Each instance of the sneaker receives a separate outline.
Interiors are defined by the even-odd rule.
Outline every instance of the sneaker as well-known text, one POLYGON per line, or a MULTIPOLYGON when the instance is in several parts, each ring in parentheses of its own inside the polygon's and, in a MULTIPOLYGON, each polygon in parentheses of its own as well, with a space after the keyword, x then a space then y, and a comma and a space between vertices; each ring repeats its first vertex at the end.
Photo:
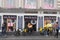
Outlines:
POLYGON ((45 36, 48 37, 48 35, 45 36))

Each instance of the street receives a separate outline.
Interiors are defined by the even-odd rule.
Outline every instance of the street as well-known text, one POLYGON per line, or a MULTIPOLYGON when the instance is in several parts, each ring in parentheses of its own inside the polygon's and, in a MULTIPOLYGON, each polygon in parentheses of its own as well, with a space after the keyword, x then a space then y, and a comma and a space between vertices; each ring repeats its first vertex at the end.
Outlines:
POLYGON ((53 36, 17 36, 11 35, 13 36, 3 36, 1 37, 0 35, 0 40, 60 40, 60 36, 57 38, 53 36))

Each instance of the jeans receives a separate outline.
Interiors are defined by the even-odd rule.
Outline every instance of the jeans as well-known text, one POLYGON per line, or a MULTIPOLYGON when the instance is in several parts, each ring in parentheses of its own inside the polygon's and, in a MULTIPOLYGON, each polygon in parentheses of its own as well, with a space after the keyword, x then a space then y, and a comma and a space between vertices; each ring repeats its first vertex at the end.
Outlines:
POLYGON ((48 31, 46 29, 44 32, 44 35, 48 35, 48 31))
POLYGON ((2 35, 6 35, 6 30, 2 30, 2 35))

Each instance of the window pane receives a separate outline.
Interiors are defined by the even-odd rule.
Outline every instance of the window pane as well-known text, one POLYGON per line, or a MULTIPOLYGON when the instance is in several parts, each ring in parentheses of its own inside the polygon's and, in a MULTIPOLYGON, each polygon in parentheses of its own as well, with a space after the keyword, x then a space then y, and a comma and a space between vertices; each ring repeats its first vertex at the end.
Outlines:
POLYGON ((43 8, 50 9, 54 9, 54 0, 44 0, 43 8))
POLYGON ((36 9, 36 1, 38 0, 25 0, 25 8, 36 9))
POLYGON ((10 8, 14 7, 14 4, 15 0, 7 0, 7 6, 10 8))

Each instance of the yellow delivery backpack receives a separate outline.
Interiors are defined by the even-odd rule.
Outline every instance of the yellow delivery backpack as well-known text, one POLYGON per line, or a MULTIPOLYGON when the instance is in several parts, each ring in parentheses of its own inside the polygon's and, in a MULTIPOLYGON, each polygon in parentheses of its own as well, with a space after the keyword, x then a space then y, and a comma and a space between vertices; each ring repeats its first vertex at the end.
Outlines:
POLYGON ((39 31, 42 32, 43 30, 42 26, 41 28, 40 26, 39 31))

